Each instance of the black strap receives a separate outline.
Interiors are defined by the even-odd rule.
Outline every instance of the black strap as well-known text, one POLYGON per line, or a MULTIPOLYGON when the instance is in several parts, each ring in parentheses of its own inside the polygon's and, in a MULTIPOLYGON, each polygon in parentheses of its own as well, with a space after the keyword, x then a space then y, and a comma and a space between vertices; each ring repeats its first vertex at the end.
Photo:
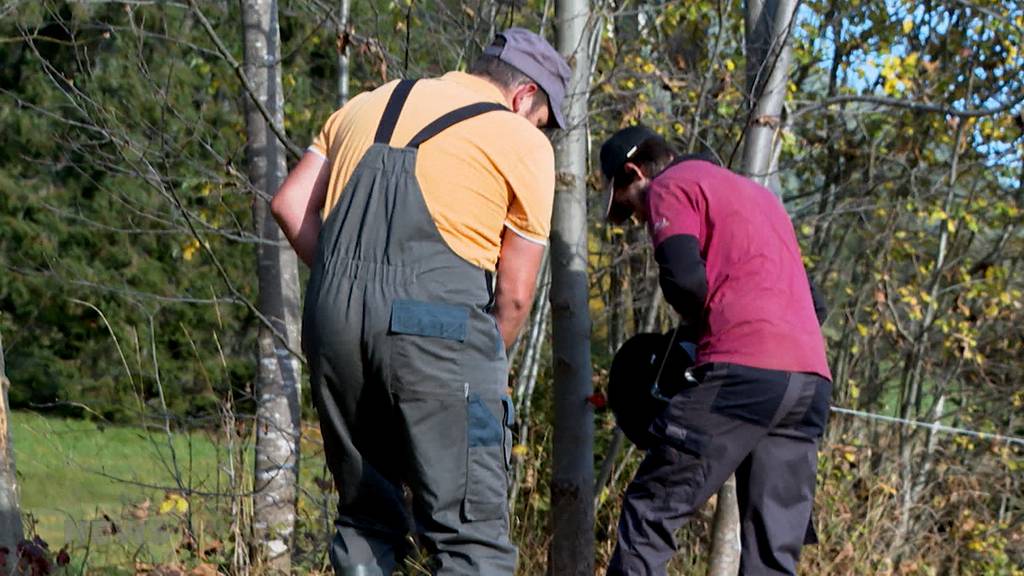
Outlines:
POLYGON ((499 104, 491 102, 480 102, 456 109, 436 119, 421 130, 417 135, 413 137, 406 146, 410 148, 416 148, 424 142, 457 123, 487 112, 509 109, 499 104))
POLYGON ((390 144, 392 136, 401 112, 412 88, 416 81, 415 79, 406 79, 400 81, 393 91, 391 95, 381 118, 375 137, 374 142, 377 143, 390 144))
POLYGON ((494 283, 494 275, 492 272, 485 270, 484 272, 486 288, 488 293, 488 301, 483 311, 490 313, 492 311, 495 304, 495 295, 493 281, 494 283))

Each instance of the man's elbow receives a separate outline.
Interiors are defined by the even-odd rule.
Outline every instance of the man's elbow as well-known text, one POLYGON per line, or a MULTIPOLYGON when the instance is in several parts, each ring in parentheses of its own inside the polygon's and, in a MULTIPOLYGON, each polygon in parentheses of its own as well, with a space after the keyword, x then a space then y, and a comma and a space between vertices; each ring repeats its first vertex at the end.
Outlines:
POLYGON ((509 294, 505 304, 509 311, 518 316, 525 316, 529 311, 533 302, 533 289, 529 290, 519 290, 509 294))
POLYGON ((699 322, 702 317, 706 298, 706 281, 703 274, 698 273, 690 276, 685 276, 681 278, 663 274, 659 282, 666 300, 686 321, 693 323, 699 322))
POLYGON ((289 239, 299 234, 303 226, 303 222, 306 216, 304 212, 296 208, 293 203, 288 202, 286 197, 278 194, 271 200, 270 207, 271 213, 281 229, 289 239))
POLYGON ((270 204, 270 209, 273 216, 278 223, 279 223, 283 228, 286 220, 286 216, 288 212, 286 203, 282 195, 279 193, 272 198, 270 204))

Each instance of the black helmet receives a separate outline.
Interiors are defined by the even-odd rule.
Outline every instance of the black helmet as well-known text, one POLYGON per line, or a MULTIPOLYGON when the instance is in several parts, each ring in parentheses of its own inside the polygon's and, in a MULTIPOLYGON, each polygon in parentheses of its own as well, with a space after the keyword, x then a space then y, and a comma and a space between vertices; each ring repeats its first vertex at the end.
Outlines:
POLYGON ((678 331, 671 331, 665 334, 653 333, 640 333, 627 340, 615 354, 609 373, 608 402, 618 425, 624 433, 638 448, 648 449, 656 442, 648 430, 653 421, 666 407, 671 396, 688 385, 684 371, 693 365, 693 344, 680 339, 678 331), (667 353, 669 357, 661 367, 667 353))

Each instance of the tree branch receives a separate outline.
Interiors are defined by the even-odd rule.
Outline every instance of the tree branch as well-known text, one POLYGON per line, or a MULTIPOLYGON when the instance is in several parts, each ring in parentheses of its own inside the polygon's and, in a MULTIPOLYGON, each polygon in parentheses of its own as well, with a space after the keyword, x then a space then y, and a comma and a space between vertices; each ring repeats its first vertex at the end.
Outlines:
POLYGON ((1024 92, 1015 99, 1001 104, 992 108, 957 108, 942 104, 933 104, 889 97, 865 95, 844 95, 825 99, 795 111, 791 115, 791 119, 826 108, 833 105, 844 105, 848 103, 866 103, 881 106, 907 109, 920 112, 935 113, 965 118, 989 116, 1007 112, 1024 101, 1024 92))
POLYGON ((189 5, 220 54, 225 59, 237 76, 246 92, 278 139, 285 147, 291 157, 296 160, 300 159, 304 153, 303 149, 291 141, 285 133, 283 128, 275 123, 272 116, 263 103, 258 97, 243 69, 242 65, 233 57, 194 0, 189 0, 189 5))

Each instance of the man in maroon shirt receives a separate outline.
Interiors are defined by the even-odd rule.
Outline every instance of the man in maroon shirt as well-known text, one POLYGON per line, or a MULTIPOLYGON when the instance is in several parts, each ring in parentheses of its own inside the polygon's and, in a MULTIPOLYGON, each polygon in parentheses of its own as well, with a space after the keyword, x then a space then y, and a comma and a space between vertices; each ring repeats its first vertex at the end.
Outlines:
POLYGON ((620 224, 631 216, 647 225, 655 251, 662 291, 698 344, 696 363, 685 376, 699 384, 679 391, 650 428, 656 439, 627 491, 620 519, 617 546, 608 569, 608 575, 662 575, 676 547, 674 534, 735 472, 741 519, 741 574, 795 574, 801 547, 814 534, 810 524, 816 473, 818 443, 824 430, 832 384, 815 301, 790 219, 779 199, 769 190, 718 165, 710 156, 677 157, 666 141, 642 125, 621 130, 601 147, 601 165, 609 186, 608 220, 620 224))

